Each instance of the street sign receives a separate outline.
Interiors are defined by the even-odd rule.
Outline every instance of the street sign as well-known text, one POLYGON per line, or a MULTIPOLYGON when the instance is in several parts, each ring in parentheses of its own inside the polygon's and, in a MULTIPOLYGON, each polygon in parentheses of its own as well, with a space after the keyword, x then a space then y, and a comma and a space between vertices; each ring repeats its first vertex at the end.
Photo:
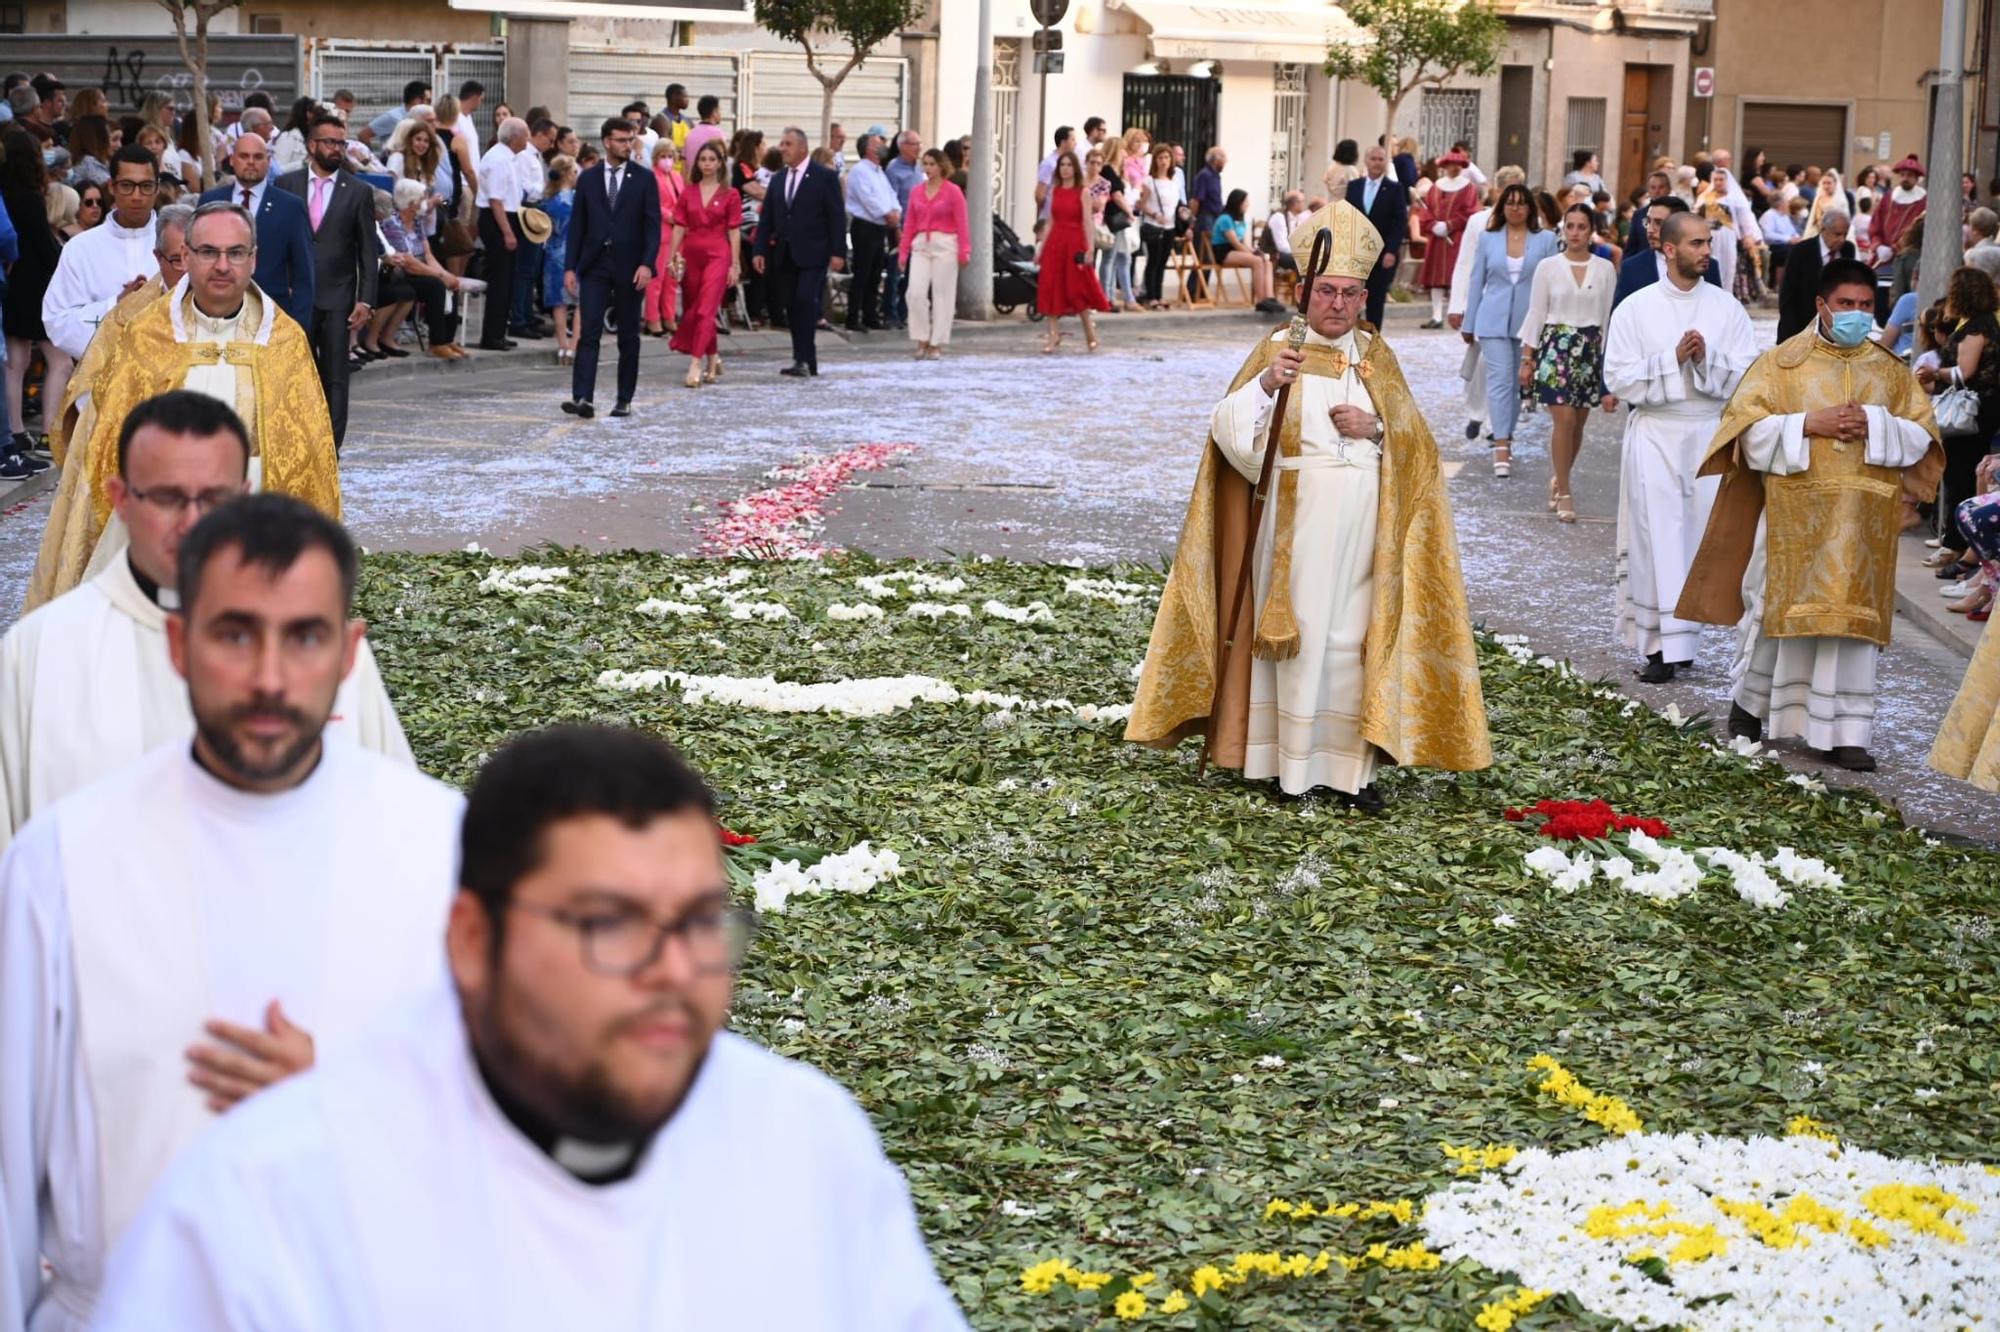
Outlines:
POLYGON ((1036 53, 1032 56, 1033 72, 1039 75, 1061 75, 1064 71, 1065 56, 1062 51, 1036 53))
POLYGON ((1068 0, 1030 0, 1030 8, 1033 15, 1043 28, 1052 27, 1059 23, 1068 10, 1068 0))
POLYGON ((1715 71, 1713 67, 1695 67, 1692 72, 1692 95, 1698 98, 1709 98, 1714 95, 1715 85, 1715 71))
POLYGON ((1044 28, 1036 31, 1033 35, 1031 50, 1038 53, 1063 50, 1063 34, 1061 30, 1044 28))

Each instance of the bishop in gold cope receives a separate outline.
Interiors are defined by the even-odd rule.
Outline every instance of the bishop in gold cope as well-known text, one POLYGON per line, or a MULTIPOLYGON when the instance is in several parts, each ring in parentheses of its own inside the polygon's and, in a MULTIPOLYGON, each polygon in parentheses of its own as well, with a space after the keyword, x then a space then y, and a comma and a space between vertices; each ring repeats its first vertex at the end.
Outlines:
POLYGON ((1360 211, 1337 200, 1293 232, 1294 253, 1310 256, 1322 231, 1331 239, 1326 269, 1308 280, 1304 345, 1293 348, 1283 327, 1257 343, 1217 407, 1142 674, 1126 739, 1163 748, 1201 734, 1211 761, 1298 795, 1327 786, 1346 803, 1372 813, 1383 807, 1373 782, 1382 761, 1461 770, 1492 763, 1476 657, 1436 445, 1386 341, 1359 317, 1383 239, 1360 211), (1277 449, 1275 502, 1253 507, 1252 488, 1270 447, 1277 449), (1240 616, 1231 604, 1246 561, 1255 576, 1240 616))

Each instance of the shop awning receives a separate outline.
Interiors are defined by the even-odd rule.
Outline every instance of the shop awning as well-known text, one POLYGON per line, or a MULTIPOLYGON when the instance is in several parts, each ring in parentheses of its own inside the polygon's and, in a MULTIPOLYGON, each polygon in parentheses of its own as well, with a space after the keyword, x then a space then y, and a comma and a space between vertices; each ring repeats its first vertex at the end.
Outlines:
POLYGON ((1216 0, 1204 3, 1169 0, 1111 0, 1112 5, 1139 18, 1150 30, 1150 52, 1154 57, 1189 60, 1240 60, 1319 63, 1325 60, 1330 43, 1368 40, 1340 8, 1327 4, 1258 3, 1254 0, 1234 4, 1216 0))

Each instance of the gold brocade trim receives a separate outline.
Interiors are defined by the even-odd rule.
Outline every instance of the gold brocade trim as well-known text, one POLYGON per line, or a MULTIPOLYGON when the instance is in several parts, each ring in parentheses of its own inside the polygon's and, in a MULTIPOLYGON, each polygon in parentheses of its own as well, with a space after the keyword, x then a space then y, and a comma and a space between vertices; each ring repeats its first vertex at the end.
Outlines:
MULTIPOLYGON (((1285 469, 1278 474, 1276 519, 1272 551, 1271 585, 1257 619, 1253 655, 1264 660, 1283 660, 1295 657, 1302 648, 1302 634, 1292 602, 1291 575, 1299 478, 1296 469, 1285 469)), ((1277 432, 1280 457, 1296 460, 1302 453, 1302 384, 1294 384, 1287 397, 1282 421, 1274 409, 1269 429, 1277 432)), ((1344 378, 1352 362, 1344 349, 1310 345, 1304 347, 1303 375, 1344 378)))

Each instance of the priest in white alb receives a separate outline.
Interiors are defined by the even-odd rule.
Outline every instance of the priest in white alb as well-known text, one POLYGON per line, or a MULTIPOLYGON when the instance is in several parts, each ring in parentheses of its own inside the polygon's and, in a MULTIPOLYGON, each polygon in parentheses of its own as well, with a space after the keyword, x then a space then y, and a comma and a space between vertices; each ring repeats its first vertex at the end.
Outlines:
MULTIPOLYGON (((109 491, 131 541, 90 580, 19 620, 0 640, 0 851, 31 817, 61 797, 173 738, 189 736, 194 726, 186 685, 173 670, 165 624, 177 603, 175 564, 180 541, 205 512, 246 492, 247 430, 231 407, 205 394, 177 389, 142 402, 122 423, 109 491)), ((326 734, 411 765, 411 753, 365 637, 357 650, 355 667, 340 687, 326 734)))
MULTIPOLYGON (((173 662, 186 679, 196 726, 193 742, 176 738, 38 813, 0 859, 0 1328, 74 1332, 90 1324, 107 1255, 162 1172, 229 1107, 321 1057, 337 1055, 386 1008, 440 983, 439 936, 450 904, 461 797, 403 764, 322 736, 341 680, 353 667, 364 625, 349 616, 357 552, 340 525, 285 496, 235 499, 212 512, 180 543, 180 612, 168 622, 173 662)), ((156 1313, 150 1327, 194 1329, 205 1323, 156 1313)))
POLYGON ((1631 407, 1625 428, 1616 545, 1616 633, 1619 640, 1645 657, 1638 678, 1651 684, 1673 680, 1678 666, 1694 660, 1700 627, 1672 615, 1709 516, 1718 482, 1696 477, 1729 397, 1757 354, 1752 326, 1740 302, 1703 278, 1710 260, 1711 225, 1692 212, 1669 215, 1660 232, 1665 278, 1627 298, 1612 314, 1605 350, 1605 390, 1631 407))
POLYGON ((453 982, 387 1020, 368 1044, 233 1112, 164 1179, 112 1261, 96 1332, 480 1329, 484 1332, 962 1332, 966 1325, 928 1255, 906 1185, 857 1102, 829 1078, 723 1030, 750 923, 732 904, 711 798, 699 776, 660 741, 637 731, 561 726, 514 739, 485 766, 470 792, 460 844, 460 889, 442 940, 453 982))
POLYGON ((1743 377, 1710 443, 1702 471, 1723 478, 1715 507, 1676 612, 1683 618, 1738 626, 1740 634, 1728 727, 1731 735, 1753 741, 1800 739, 1819 757, 1850 771, 1870 771, 1880 650, 1891 640, 1901 529, 1916 522, 1915 505, 1935 498, 1945 462, 1930 398, 1911 369, 1873 337, 1874 280, 1866 264, 1838 257, 1824 265, 1812 325, 1759 357, 1743 377))
POLYGON ((81 232, 63 246, 58 264, 43 295, 42 318, 51 342, 80 361, 98 327, 122 296, 136 291, 157 273, 154 209, 158 185, 158 161, 143 147, 128 145, 115 152, 108 166, 113 175, 107 187, 112 210, 99 225, 81 232))

